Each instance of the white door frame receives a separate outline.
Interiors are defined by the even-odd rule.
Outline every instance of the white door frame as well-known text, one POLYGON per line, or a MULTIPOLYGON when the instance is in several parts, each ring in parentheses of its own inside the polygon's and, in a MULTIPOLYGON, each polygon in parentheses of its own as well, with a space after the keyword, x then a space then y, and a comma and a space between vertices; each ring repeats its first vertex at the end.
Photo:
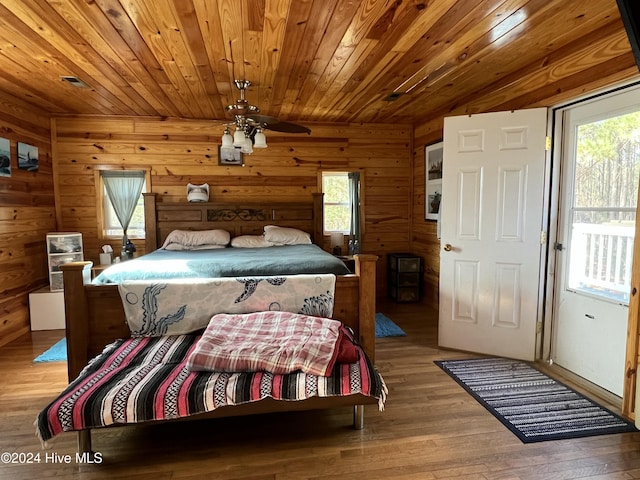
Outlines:
POLYGON ((545 263, 546 267, 544 286, 541 290, 540 302, 543 306, 542 327, 542 336, 540 339, 538 360, 549 362, 551 352, 554 305, 556 262, 556 256, 552 247, 557 240, 559 228, 560 188, 562 179, 561 174, 562 157, 563 153, 561 140, 564 126, 556 119, 561 117, 561 111, 575 104, 592 100, 615 93, 620 90, 640 85, 640 81, 637 78, 631 81, 627 81, 601 89, 591 93, 554 106, 550 108, 549 123, 548 131, 552 133, 553 144, 548 159, 548 182, 545 186, 545 212, 547 223, 548 238, 545 263))

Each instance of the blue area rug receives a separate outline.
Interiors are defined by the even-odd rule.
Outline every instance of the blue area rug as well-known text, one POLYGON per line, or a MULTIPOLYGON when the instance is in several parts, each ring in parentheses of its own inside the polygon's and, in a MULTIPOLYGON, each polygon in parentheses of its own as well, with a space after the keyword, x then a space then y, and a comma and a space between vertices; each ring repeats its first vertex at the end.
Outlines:
POLYGON ((632 423, 590 400, 567 386, 551 378, 525 362, 502 358, 484 358, 480 359, 436 361, 439 366, 524 443, 528 443, 637 431, 632 423))
POLYGON ((63 338, 43 353, 34 359, 34 363, 50 362, 61 361, 67 361, 67 351, 66 338, 63 338))
POLYGON ((376 313, 375 318, 376 323, 375 326, 375 333, 377 338, 385 337, 400 336, 406 336, 406 333, 397 325, 390 319, 382 313, 376 313))

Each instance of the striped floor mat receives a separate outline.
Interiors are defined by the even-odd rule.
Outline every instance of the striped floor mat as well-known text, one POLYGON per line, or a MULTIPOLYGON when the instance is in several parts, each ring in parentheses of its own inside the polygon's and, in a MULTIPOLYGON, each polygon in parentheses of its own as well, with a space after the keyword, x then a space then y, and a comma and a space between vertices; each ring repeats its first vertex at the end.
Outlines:
POLYGON ((534 368, 525 362, 501 358, 475 359, 443 361, 434 362, 441 368, 516 435, 524 443, 583 437, 597 435, 638 431, 633 424, 534 368))

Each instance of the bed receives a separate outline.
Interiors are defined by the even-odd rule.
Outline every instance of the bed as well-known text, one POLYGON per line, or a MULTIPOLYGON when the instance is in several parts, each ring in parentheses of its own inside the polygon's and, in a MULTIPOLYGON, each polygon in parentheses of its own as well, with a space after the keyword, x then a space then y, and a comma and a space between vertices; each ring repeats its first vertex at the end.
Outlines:
MULTIPOLYGON (((375 357, 375 276, 377 255, 356 255, 354 272, 338 273, 335 277, 333 305, 330 317, 340 321, 361 353, 357 362, 336 365, 335 372, 353 370, 360 379, 367 377, 366 389, 332 391, 326 396, 313 395, 293 401, 281 401, 276 394, 249 399, 245 396, 238 404, 227 404, 203 413, 186 409, 187 415, 177 415, 175 419, 199 419, 260 413, 350 406, 354 408, 354 426, 362 429, 364 405, 371 404, 381 407, 386 393, 384 383, 374 367, 375 357)), ((128 344, 132 339, 119 289, 126 282, 118 283, 119 279, 103 279, 93 284, 91 277, 91 262, 75 262, 63 265, 68 367, 70 385, 81 374, 93 373, 91 369, 101 367, 106 357, 114 357, 114 352, 135 348, 128 344)), ((175 230, 190 230, 225 229, 233 236, 254 235, 261 233, 266 225, 277 225, 309 232, 315 244, 323 245, 322 224, 322 196, 315 193, 311 201, 279 203, 241 204, 170 202, 159 201, 156 194, 145 194, 146 251, 151 254, 163 245, 169 234, 175 230)), ((80 452, 91 452, 91 425, 78 429, 78 447, 80 452)), ((187 345, 182 350, 189 350, 199 337, 199 332, 187 340, 185 335, 177 335, 169 341, 187 345)), ((178 282, 189 284, 211 281, 195 278, 185 278, 178 282)), ((328 382, 349 384, 348 375, 340 380, 330 376, 328 382)), ((231 272, 228 281, 238 280, 239 272, 231 272)), ((300 276, 278 273, 288 281, 300 276)), ((170 359, 180 364, 184 359, 170 359)), ((124 264, 135 265, 132 260, 124 264)))
POLYGON ((181 250, 177 251, 159 249, 133 260, 118 263, 104 270, 93 280, 94 284, 120 283, 126 280, 185 278, 210 278, 248 276, 312 274, 328 274, 343 275, 351 273, 344 262, 313 244, 274 246, 265 251, 266 247, 256 248, 225 248, 206 250, 185 251, 181 250))

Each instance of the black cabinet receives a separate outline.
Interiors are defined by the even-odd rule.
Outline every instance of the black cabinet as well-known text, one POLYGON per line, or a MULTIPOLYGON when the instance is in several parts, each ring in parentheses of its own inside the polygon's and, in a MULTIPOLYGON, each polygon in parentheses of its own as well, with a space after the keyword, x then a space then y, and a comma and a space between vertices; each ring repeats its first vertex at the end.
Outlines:
POLYGON ((421 300, 421 289, 422 269, 421 258, 412 254, 406 253, 393 253, 388 255, 388 293, 390 298, 397 302, 416 302, 421 300))

